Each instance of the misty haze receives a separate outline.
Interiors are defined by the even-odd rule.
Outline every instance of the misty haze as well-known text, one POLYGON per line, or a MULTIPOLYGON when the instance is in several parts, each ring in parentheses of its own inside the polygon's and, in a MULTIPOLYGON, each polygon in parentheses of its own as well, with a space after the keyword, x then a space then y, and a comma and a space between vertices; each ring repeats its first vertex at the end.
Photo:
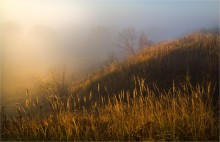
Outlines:
POLYGON ((21 1, 11 0, 1 0, 1 7, 1 37, 1 123, 1 140, 34 140, 91 141, 132 140, 136 141, 149 140, 219 140, 219 114, 219 22, 219 0, 209 0, 154 0, 108 0, 104 1, 98 0, 78 0, 74 1, 66 0, 61 1, 41 0, 25 0, 21 1))

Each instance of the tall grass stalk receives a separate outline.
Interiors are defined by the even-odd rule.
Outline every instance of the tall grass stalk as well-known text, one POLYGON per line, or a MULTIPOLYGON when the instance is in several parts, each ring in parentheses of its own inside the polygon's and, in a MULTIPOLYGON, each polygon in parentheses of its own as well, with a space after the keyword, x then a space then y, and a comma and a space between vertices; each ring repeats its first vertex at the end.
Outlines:
MULTIPOLYGON (((79 108, 73 102, 77 102, 79 98, 68 98, 66 106, 60 104, 64 104, 57 95, 56 99, 48 98, 48 103, 50 103, 50 110, 46 116, 40 117, 36 117, 36 113, 31 115, 27 112, 28 107, 24 106, 24 107, 19 106, 17 117, 7 118, 3 108, 1 115, 3 115, 1 122, 2 133, 1 131, 2 140, 60 140, 64 141, 73 140, 97 140, 101 141, 106 140, 218 140, 219 129, 218 120, 218 114, 215 113, 212 104, 213 88, 210 82, 209 86, 202 86, 198 84, 196 87, 192 87, 189 82, 182 85, 182 87, 177 88, 174 83, 170 89, 166 91, 158 92, 158 90, 151 90, 142 78, 131 93, 124 91, 116 95, 111 96, 108 98, 102 98, 102 101, 91 101, 91 106, 89 109, 84 105, 79 108)), ((90 99, 85 97, 85 101, 90 99)), ((35 104, 35 107, 40 107, 35 104)))

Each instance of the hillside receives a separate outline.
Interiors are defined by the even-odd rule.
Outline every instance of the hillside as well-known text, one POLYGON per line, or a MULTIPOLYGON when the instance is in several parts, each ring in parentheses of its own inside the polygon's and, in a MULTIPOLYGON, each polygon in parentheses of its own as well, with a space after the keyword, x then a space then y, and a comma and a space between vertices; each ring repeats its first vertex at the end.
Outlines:
MULTIPOLYGON (((34 140, 65 141, 110 141, 114 140, 127 141, 184 141, 204 141, 208 140, 219 141, 219 53, 220 39, 219 35, 199 33, 192 33, 182 38, 167 42, 159 43, 148 48, 144 48, 135 55, 122 62, 115 62, 81 81, 71 85, 65 82, 65 73, 62 73, 57 80, 51 80, 51 84, 41 84, 39 92, 44 98, 28 98, 23 105, 17 105, 17 112, 15 117, 8 116, 5 107, 1 107, 1 140, 11 140, 30 141, 34 140)), ((25 91, 29 96, 29 90, 25 91)))
POLYGON ((76 85, 72 86, 72 94, 80 94, 80 95, 93 93, 94 94, 101 94, 102 96, 118 94, 123 90, 127 91, 132 92, 136 86, 137 82, 137 79, 144 79, 146 84, 151 88, 155 86, 162 90, 166 90, 172 87, 173 82, 178 86, 189 80, 193 85, 200 84, 208 85, 205 83, 210 82, 214 83, 216 87, 215 92, 217 97, 219 93, 219 52, 220 42, 219 44, 220 37, 216 35, 209 33, 192 33, 179 39, 167 42, 163 42, 155 45, 151 47, 140 50, 136 55, 121 63, 113 63, 101 71, 91 75, 91 76, 80 83, 76 85))

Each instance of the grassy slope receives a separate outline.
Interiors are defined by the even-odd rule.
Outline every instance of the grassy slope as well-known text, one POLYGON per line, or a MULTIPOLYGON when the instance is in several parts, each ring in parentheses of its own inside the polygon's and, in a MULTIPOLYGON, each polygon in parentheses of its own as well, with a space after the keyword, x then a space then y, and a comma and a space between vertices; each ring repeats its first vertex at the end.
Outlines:
POLYGON ((189 79, 192 84, 198 84, 198 83, 206 85, 205 83, 209 82, 216 83, 216 91, 215 93, 218 97, 219 83, 219 43, 220 37, 212 34, 193 33, 177 40, 172 41, 158 44, 152 47, 143 49, 133 57, 122 63, 117 64, 113 64, 102 71, 98 72, 87 79, 77 86, 74 85, 72 89, 73 94, 90 94, 91 91, 94 94, 100 94, 104 96, 117 94, 124 90, 132 92, 135 87, 135 78, 139 78, 144 79, 148 86, 152 88, 154 84, 155 85, 162 90, 166 90, 171 87, 173 82, 177 85, 186 81, 186 78, 189 79))
MULTIPOLYGON (((219 117, 212 105, 212 101, 213 93, 218 99, 219 74, 218 76, 219 60, 219 37, 211 34, 192 34, 180 39, 166 43, 162 43, 149 48, 144 49, 134 56, 122 63, 113 64, 102 71, 95 73, 89 78, 67 89, 64 84, 55 82, 55 87, 50 91, 46 101, 50 106, 47 110, 47 116, 42 113, 44 109, 37 100, 31 99, 27 100, 24 107, 19 106, 17 117, 9 118, 5 115, 4 109, 1 113, 1 132, 2 140, 82 140, 97 140, 101 141, 108 140, 206 140, 219 140, 219 117), (87 104, 91 104, 89 108, 78 109, 79 104, 87 104), (58 97, 65 94, 69 94, 66 100, 58 97)), ((51 88, 46 88, 46 90, 51 90, 51 88)))

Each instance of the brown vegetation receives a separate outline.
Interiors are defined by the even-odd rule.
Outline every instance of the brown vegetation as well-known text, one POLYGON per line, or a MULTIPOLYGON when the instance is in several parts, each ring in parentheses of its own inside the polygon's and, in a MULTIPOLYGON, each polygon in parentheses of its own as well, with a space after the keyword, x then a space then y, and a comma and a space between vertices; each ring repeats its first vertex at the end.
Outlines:
POLYGON ((59 79, 48 86, 44 84, 40 91, 45 96, 44 104, 36 98, 31 98, 27 99, 25 105, 17 106, 18 112, 15 117, 9 117, 6 112, 7 108, 2 107, 1 116, 1 140, 66 140, 91 140, 95 141, 114 140, 205 140, 219 140, 219 112, 218 108, 219 90, 219 76, 218 72, 219 66, 219 35, 195 33, 180 39, 166 43, 161 43, 152 47, 143 49, 137 54, 126 61, 121 63, 115 63, 96 73, 79 83, 72 85, 65 83, 63 79, 64 75, 59 79))

